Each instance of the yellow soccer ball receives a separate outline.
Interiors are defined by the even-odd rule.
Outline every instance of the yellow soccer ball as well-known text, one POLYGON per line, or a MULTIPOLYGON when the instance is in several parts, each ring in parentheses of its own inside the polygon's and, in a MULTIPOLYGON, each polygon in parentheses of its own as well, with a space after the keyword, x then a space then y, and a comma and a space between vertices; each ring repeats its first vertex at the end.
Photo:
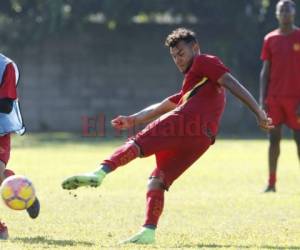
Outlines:
POLYGON ((10 208, 14 210, 23 210, 29 208, 33 203, 35 199, 35 190, 33 186, 31 181, 27 178, 23 176, 18 175, 14 175, 5 179, 1 185, 0 190, 1 196, 5 204, 10 208))

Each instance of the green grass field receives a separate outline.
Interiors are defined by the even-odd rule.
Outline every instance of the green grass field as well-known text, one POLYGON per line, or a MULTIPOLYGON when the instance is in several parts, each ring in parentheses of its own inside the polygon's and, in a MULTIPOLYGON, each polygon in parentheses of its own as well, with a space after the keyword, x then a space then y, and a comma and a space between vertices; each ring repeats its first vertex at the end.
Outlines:
POLYGON ((117 243, 136 232, 143 221, 147 178, 154 165, 154 158, 138 159, 108 176, 101 187, 97 189, 83 188, 75 192, 69 192, 61 189, 60 184, 64 178, 75 173, 93 170, 101 159, 113 151, 114 147, 122 143, 115 141, 109 142, 99 137, 99 144, 91 140, 75 140, 63 134, 14 137, 14 148, 9 166, 18 173, 28 176, 34 183, 42 205, 40 217, 32 221, 25 212, 16 212, 0 205, 1 217, 9 227, 10 240, 0 242, 0 250, 35 249, 72 249, 76 250, 95 249, 300 249, 300 176, 299 165, 296 155, 296 148, 293 141, 287 140, 282 141, 282 153, 279 163, 277 194, 263 194, 262 191, 265 186, 267 177, 267 140, 220 140, 178 180, 173 185, 166 195, 165 209, 157 231, 157 243, 152 246, 131 245, 118 247, 117 243))

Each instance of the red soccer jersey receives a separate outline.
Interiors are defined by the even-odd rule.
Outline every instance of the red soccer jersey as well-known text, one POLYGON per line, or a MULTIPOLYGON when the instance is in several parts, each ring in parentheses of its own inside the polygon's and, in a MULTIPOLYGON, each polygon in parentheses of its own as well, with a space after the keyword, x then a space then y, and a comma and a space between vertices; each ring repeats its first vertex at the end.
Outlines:
POLYGON ((16 74, 15 69, 12 63, 8 63, 10 64, 7 64, 6 68, 3 74, 3 76, 1 80, 0 91, 0 98, 8 98, 15 99, 17 98, 16 81, 16 74))
POLYGON ((261 60, 268 60, 270 63, 270 76, 267 93, 267 97, 273 96, 274 97, 300 97, 300 28, 287 35, 282 35, 278 29, 273 31, 266 35, 264 41, 261 56, 261 60))
POLYGON ((209 122, 214 122, 217 128, 222 114, 223 113, 226 100, 225 97, 225 92, 223 87, 219 85, 218 80, 221 76, 230 71, 217 57, 209 55, 202 54, 195 57, 192 65, 188 72, 185 75, 181 91, 179 93, 169 97, 169 100, 177 104, 179 112, 182 112, 190 116, 199 116, 202 121, 209 122))

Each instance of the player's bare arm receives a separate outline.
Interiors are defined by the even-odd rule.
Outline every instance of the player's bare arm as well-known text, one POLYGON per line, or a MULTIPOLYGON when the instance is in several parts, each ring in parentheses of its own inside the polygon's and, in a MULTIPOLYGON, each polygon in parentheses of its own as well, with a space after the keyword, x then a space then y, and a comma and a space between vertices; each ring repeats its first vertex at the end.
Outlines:
POLYGON ((128 116, 119 116, 111 121, 112 126, 118 129, 127 129, 132 127, 136 125, 143 124, 151 121, 172 110, 176 107, 176 104, 172 102, 167 99, 166 99, 162 101, 162 102, 154 104, 132 115, 128 116))
POLYGON ((260 89, 259 87, 260 92, 259 99, 259 103, 261 107, 264 107, 264 100, 266 96, 267 92, 268 83, 269 81, 270 63, 268 60, 264 60, 266 61, 263 61, 263 65, 260 74, 260 89))
POLYGON ((254 98, 246 88, 242 85, 229 73, 225 73, 218 81, 219 83, 227 89, 235 96, 243 102, 249 109, 253 111, 257 118, 258 124, 262 129, 267 130, 273 128, 272 122, 270 118, 268 118, 265 112, 260 108, 258 104, 254 98))

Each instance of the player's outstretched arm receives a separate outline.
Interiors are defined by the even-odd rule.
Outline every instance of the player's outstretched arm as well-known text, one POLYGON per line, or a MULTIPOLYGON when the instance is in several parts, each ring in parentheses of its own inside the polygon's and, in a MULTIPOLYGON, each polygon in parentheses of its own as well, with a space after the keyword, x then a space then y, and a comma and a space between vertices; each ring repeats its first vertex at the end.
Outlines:
POLYGON ((260 88, 259 99, 259 103, 261 107, 264 107, 264 100, 266 96, 268 87, 269 78, 270 66, 270 62, 267 60, 266 59, 263 63, 263 65, 260 74, 260 88))
POLYGON ((219 83, 227 89, 235 96, 243 102, 249 109, 253 111, 257 118, 258 124, 262 129, 267 130, 271 129, 274 127, 270 118, 269 119, 263 109, 261 109, 256 101, 249 91, 242 85, 229 73, 225 73, 218 81, 219 83))
POLYGON ((176 107, 176 104, 172 102, 167 99, 166 99, 161 102, 156 104, 154 104, 140 111, 139 112, 129 116, 119 116, 112 120, 111 122, 112 126, 118 129, 127 129, 137 125, 149 122, 172 110, 176 107))

